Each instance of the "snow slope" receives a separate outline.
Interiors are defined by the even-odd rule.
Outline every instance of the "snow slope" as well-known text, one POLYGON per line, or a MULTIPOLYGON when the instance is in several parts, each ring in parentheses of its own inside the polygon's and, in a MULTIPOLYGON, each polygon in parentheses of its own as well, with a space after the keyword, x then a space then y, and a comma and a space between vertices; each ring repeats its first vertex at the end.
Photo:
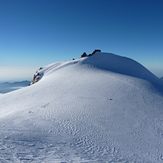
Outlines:
POLYGON ((103 163, 118 162, 129 163, 133 162, 140 163, 155 163, 163 161, 163 85, 161 81, 140 64, 131 59, 108 53, 104 53, 98 52, 92 56, 65 62, 59 62, 45 66, 37 71, 42 77, 40 81, 28 87, 5 94, 0 96, 0 162, 4 163, 11 162, 22 162, 73 163, 103 163))

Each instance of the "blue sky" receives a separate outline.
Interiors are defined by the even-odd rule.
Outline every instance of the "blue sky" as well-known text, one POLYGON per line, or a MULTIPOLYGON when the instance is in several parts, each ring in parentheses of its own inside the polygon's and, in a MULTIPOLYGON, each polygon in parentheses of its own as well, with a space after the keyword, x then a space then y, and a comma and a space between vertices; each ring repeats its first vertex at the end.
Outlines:
POLYGON ((0 0, 0 81, 13 80, 20 80, 31 79, 36 70, 40 67, 54 62, 70 60, 73 58, 78 58, 84 52, 90 53, 95 49, 100 49, 104 52, 109 52, 128 57, 133 59, 142 64, 159 77, 163 76, 163 9, 163 0, 0 0))

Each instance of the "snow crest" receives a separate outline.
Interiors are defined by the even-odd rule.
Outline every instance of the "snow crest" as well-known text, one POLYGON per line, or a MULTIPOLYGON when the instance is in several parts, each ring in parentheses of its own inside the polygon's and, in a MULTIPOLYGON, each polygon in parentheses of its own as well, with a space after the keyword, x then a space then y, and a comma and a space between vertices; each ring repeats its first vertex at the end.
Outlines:
POLYGON ((52 64, 49 65, 39 69, 36 73, 37 74, 47 74, 52 73, 57 70, 66 66, 71 65, 71 66, 76 63, 82 65, 87 65, 90 69, 90 67, 100 69, 107 71, 113 72, 114 73, 118 73, 122 75, 125 75, 134 77, 142 79, 153 82, 160 83, 160 80, 152 73, 142 65, 134 60, 126 57, 124 57, 110 53, 108 53, 96 52, 94 55, 85 57, 83 58, 74 60, 69 62, 60 62, 52 64))
POLYGON ((163 102, 163 86, 157 77, 156 77, 140 64, 131 59, 108 53, 104 53, 97 52, 93 56, 81 58, 71 61, 54 63, 43 67, 37 72, 43 75, 40 81, 31 86, 5 94, 0 96, 0 162, 34 162, 77 163, 84 163, 133 162, 140 163, 138 162, 150 163, 163 161, 163 114, 162 110, 163 102))

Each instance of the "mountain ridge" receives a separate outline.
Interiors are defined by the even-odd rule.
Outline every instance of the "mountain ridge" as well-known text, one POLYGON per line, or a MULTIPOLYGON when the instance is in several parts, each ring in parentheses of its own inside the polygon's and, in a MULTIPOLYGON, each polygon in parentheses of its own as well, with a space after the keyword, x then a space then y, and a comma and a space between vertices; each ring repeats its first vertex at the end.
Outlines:
POLYGON ((13 82, 4 82, 0 83, 0 93, 6 93, 17 90, 18 89, 28 86, 30 83, 30 81, 24 80, 26 81, 22 81, 18 82, 19 81, 13 82))
POLYGON ((135 61, 132 59, 113 54, 114 53, 105 53, 96 51, 93 55, 89 56, 84 56, 86 57, 78 59, 71 61, 63 62, 59 62, 43 67, 40 68, 36 73, 32 82, 30 83, 32 84, 40 80, 42 77, 45 71, 44 68, 46 69, 53 69, 49 67, 52 66, 57 68, 57 69, 62 67, 66 65, 66 64, 70 64, 71 65, 75 63, 93 66, 94 67, 108 71, 111 71, 117 73, 131 76, 136 77, 142 79, 149 80, 149 81, 158 83, 160 82, 158 78, 152 73, 147 69, 139 63, 135 61), (139 70, 136 69, 140 68, 139 69, 139 70))
MULTIPOLYGON (((105 57, 100 61, 101 53, 96 53, 92 56, 82 58, 71 61, 54 63, 43 67, 36 72, 42 75, 38 82, 28 87, 0 96, 0 156, 0 161, 4 162, 7 160, 23 162, 66 162, 70 163, 99 162, 142 162, 146 163, 161 162, 162 160, 163 143, 162 138, 163 128, 162 124, 163 120, 162 105, 163 107, 163 87, 153 75, 148 75, 148 71, 144 70, 145 79, 139 78, 134 76, 128 75, 128 67, 123 69, 124 75, 113 71, 108 71, 108 66, 114 70, 118 67, 120 63, 132 62, 128 58, 121 61, 115 60, 108 65, 105 57)), ((139 70, 145 69, 136 63, 136 75, 137 77, 139 70)), ((117 58, 121 60, 122 56, 117 58)))

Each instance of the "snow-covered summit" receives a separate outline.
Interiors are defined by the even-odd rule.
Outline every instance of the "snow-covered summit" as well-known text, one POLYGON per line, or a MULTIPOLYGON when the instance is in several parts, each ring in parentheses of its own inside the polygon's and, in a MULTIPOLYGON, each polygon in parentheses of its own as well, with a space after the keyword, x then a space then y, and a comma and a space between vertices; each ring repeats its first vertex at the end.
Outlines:
POLYGON ((150 81, 154 81, 159 79, 154 75, 147 69, 139 63, 129 58, 125 57, 124 57, 110 53, 105 53, 97 52, 96 54, 91 57, 89 57, 83 61, 81 62, 85 64, 90 64, 94 66, 95 67, 109 71, 112 71, 117 73, 131 76, 143 79, 150 81))
POLYGON ((73 64, 77 64, 78 70, 81 66, 81 69, 83 66, 87 66, 87 69, 94 68, 101 69, 107 71, 113 72, 114 73, 118 73, 122 75, 126 75, 142 79, 153 82, 158 83, 160 82, 158 78, 147 69, 139 63, 134 60, 130 59, 131 58, 124 57, 110 53, 96 52, 94 55, 90 56, 89 56, 75 60, 66 62, 60 62, 48 65, 49 66, 42 67, 38 70, 34 76, 34 80, 33 80, 32 84, 38 81, 43 77, 41 76, 51 73, 55 73, 55 71, 66 66, 77 66, 73 64))
POLYGON ((140 64, 131 59, 108 53, 97 52, 93 55, 70 61, 54 63, 40 68, 35 75, 38 79, 37 83, 25 88, 5 94, 0 96, 0 162, 49 162, 62 163, 60 162, 73 163, 102 163, 113 162, 158 163, 163 161, 163 89, 163 85, 161 81, 140 64))

